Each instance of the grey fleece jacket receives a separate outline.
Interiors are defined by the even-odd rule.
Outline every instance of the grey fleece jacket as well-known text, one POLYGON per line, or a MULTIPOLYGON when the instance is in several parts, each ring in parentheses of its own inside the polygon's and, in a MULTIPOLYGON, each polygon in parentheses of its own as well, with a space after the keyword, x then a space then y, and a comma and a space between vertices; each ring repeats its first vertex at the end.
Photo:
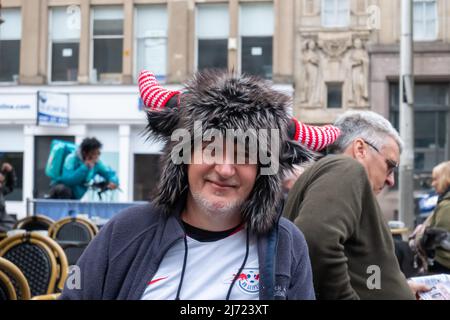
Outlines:
MULTIPOLYGON (((170 247, 185 236, 178 213, 168 217, 164 215, 152 205, 148 204, 129 208, 116 216, 102 228, 99 234, 94 238, 77 263, 80 269, 81 281, 81 289, 70 289, 66 284, 60 299, 125 299, 138 300, 142 296, 147 284, 155 274, 164 256, 170 247)), ((258 237, 258 250, 260 273, 260 300, 281 299, 315 299, 310 262, 306 243, 302 234, 294 224, 282 217, 276 228, 266 235, 258 237)), ((180 269, 184 261, 180 261, 180 269)))

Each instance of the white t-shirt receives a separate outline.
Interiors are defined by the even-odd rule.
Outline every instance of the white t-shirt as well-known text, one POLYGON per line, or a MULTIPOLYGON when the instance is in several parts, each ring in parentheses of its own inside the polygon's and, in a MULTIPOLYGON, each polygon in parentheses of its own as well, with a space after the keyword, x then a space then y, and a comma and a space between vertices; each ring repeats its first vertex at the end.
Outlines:
MULTIPOLYGON (((238 271, 244 260, 246 251, 246 228, 241 230, 223 239, 211 242, 201 242, 187 236, 188 250, 187 261, 184 278, 179 299, 186 300, 196 299, 201 300, 224 300, 234 277, 238 271)), ((154 277, 149 280, 141 300, 172 300, 176 298, 176 294, 179 286, 185 250, 184 240, 180 240, 173 246, 169 250, 164 257, 154 277)), ((234 300, 259 300, 259 269, 256 236, 250 236, 249 253, 245 266, 235 283, 230 296, 234 300)))

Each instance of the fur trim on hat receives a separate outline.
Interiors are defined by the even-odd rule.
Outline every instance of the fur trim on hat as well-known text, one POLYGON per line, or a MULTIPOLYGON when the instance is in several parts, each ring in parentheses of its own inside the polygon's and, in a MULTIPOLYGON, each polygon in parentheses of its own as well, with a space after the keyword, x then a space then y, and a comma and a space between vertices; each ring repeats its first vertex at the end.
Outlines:
POLYGON ((296 141, 290 140, 287 135, 287 127, 291 119, 287 111, 292 101, 289 97, 271 88, 269 82, 253 76, 237 75, 228 72, 208 71, 197 74, 188 82, 179 107, 174 109, 168 108, 156 111, 148 110, 148 122, 147 131, 158 139, 168 141, 164 150, 162 174, 154 202, 168 214, 172 214, 178 202, 188 190, 187 165, 183 164, 175 164, 171 159, 171 151, 178 142, 170 142, 170 135, 176 129, 187 129, 193 135, 195 121, 201 121, 203 126, 203 133, 208 129, 217 129, 224 133, 226 129, 240 129, 244 131, 251 129, 278 129, 280 142, 279 167, 278 171, 271 175, 262 175, 258 173, 253 189, 241 210, 243 218, 253 230, 259 233, 264 233, 270 230, 278 218, 281 198, 281 182, 285 175, 293 169, 293 165, 313 159, 314 154, 296 141))

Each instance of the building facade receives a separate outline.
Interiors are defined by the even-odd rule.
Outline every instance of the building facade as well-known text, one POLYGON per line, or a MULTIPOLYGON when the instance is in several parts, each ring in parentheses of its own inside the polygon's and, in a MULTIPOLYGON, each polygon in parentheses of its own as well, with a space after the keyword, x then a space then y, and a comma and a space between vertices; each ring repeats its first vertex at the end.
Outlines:
MULTIPOLYGON (((180 88, 183 81, 197 70, 208 68, 223 68, 258 75, 273 81, 279 89, 294 97, 293 113, 305 122, 317 124, 332 123, 336 116, 348 109, 373 110, 387 117, 398 127, 398 88, 400 21, 400 1, 382 0, 178 0, 2 0, 1 16, 4 21, 0 26, 0 161, 12 161, 18 172, 20 184, 7 203, 9 212, 24 216, 26 199, 43 196, 49 189, 44 170, 51 140, 60 138, 79 143, 85 136, 95 136, 104 143, 102 158, 118 172, 122 189, 117 200, 128 201, 147 199, 158 178, 158 160, 162 145, 146 142, 142 135, 145 119, 136 84, 137 75, 141 69, 149 69, 169 88, 180 88), (65 127, 50 127, 37 123, 38 92, 62 93, 67 95, 69 125, 65 127)), ((445 0, 414 0, 415 70, 416 78, 415 163, 417 176, 427 175, 435 164, 449 158, 450 18, 450 2, 445 0)), ((381 195, 381 202, 388 216, 392 217, 397 206, 397 192, 393 190, 381 195)))

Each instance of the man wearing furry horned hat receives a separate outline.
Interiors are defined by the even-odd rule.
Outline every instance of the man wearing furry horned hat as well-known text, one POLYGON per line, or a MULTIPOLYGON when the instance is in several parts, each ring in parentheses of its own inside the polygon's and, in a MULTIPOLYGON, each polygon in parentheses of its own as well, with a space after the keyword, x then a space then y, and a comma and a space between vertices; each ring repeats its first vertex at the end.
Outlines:
MULTIPOLYGON (((272 89, 266 81, 248 76, 239 76, 225 72, 205 72, 196 74, 187 84, 185 93, 175 106, 167 107, 168 95, 163 97, 164 103, 155 108, 156 100, 147 105, 148 130, 154 138, 165 141, 162 175, 155 200, 147 205, 129 208, 112 219, 92 242, 78 262, 82 279, 80 289, 65 287, 61 298, 68 299, 307 299, 315 299, 308 251, 303 235, 294 224, 281 217, 281 180, 295 165, 312 158, 314 154, 289 136, 289 126, 293 123, 287 112, 290 102, 288 97, 272 89), (252 146, 238 134, 230 138, 227 130, 249 133, 252 146), (263 163, 264 152, 274 163, 263 163), (215 131, 214 142, 204 137, 215 131), (179 132, 189 135, 189 139, 180 139, 179 132), (196 123, 201 123, 199 135, 196 123), (238 162, 242 154, 245 162, 238 162), (181 158, 192 161, 177 161, 181 158)), ((158 87, 150 90, 165 90, 158 87)))

